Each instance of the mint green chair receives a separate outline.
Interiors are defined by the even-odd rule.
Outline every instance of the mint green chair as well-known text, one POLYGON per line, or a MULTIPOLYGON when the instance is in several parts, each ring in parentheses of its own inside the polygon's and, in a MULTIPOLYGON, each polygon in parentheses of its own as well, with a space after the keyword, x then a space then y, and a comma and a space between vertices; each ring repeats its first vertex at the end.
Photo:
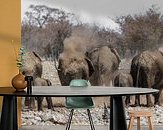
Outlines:
MULTIPOLYGON (((88 115, 91 127, 91 130, 95 130, 95 129, 92 118, 90 111, 90 108, 94 108, 94 103, 92 97, 66 97, 66 103, 65 101, 66 107, 66 108, 71 109, 71 111, 69 115, 68 124, 67 122, 66 130, 69 130, 70 128, 71 123, 73 114, 74 113, 74 109, 83 108, 83 109, 87 109, 87 113, 88 115)), ((87 80, 81 79, 73 79, 75 80, 71 80, 70 85, 70 87, 86 87, 90 86, 90 84, 87 80)))

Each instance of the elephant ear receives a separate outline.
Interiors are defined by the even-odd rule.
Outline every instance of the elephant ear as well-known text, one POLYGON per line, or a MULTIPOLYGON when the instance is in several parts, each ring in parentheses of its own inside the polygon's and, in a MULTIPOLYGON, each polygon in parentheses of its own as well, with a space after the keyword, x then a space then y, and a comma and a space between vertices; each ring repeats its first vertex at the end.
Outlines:
POLYGON ((162 56, 163 56, 163 53, 160 49, 159 51, 162 56))
POLYGON ((91 76, 95 70, 93 65, 91 61, 91 60, 86 57, 85 59, 87 62, 89 69, 89 76, 91 76))
POLYGON ((119 63, 121 62, 120 57, 118 53, 115 49, 110 47, 111 52, 114 53, 119 63))

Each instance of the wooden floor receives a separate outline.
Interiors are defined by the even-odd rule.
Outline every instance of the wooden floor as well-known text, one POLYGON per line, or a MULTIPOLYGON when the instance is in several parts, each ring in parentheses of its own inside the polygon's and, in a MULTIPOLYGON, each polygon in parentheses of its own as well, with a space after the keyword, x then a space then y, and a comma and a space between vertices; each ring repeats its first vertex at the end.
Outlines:
MULTIPOLYGON (((57 125, 55 126, 24 126, 18 130, 65 130, 66 126, 62 125, 57 125)), ((91 130, 90 126, 86 125, 81 125, 83 126, 79 125, 72 125, 70 129, 71 130, 91 130)), ((97 125, 99 126, 95 126, 96 130, 109 130, 107 126, 97 125)))
MULTIPOLYGON (((57 125, 55 126, 24 126, 18 130, 65 130, 66 127, 63 125, 57 125)), ((72 125, 71 128, 71 130, 90 130, 90 126, 86 125, 72 125)), ((109 130, 109 127, 102 125, 97 125, 95 126, 96 130, 109 130)), ((154 130, 163 130, 163 126, 154 126, 154 130)), ((141 126, 141 130, 149 130, 149 127, 147 126, 141 126)), ((136 126, 133 126, 133 130, 137 130, 136 126)))

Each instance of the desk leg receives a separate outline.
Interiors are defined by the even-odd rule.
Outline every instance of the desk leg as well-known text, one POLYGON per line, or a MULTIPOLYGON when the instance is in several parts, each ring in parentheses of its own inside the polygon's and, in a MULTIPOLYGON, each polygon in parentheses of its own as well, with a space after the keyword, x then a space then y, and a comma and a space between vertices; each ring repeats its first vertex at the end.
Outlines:
POLYGON ((111 111, 110 116, 110 130, 127 130, 127 125, 125 115, 124 105, 123 103, 122 96, 112 96, 111 99, 111 104, 110 113, 111 111))
POLYGON ((0 130, 18 130, 17 117, 17 98, 14 96, 4 96, 3 99, 2 111, 1 115, 0 130))

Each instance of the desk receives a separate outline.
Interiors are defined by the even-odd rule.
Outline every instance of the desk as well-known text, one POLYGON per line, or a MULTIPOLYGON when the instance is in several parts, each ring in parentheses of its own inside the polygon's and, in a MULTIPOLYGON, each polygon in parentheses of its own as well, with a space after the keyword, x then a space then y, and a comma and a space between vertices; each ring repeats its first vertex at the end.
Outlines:
POLYGON ((0 130, 18 130, 17 121, 17 97, 33 97, 40 96, 47 97, 45 96, 60 97, 66 97, 71 96, 69 97, 86 96, 96 97, 105 96, 111 96, 110 125, 110 130, 127 130, 127 126, 126 121, 124 107, 123 103, 122 96, 131 95, 140 95, 156 93, 159 91, 155 89, 140 88, 126 87, 106 87, 98 86, 84 87, 80 88, 80 87, 59 86, 35 86, 34 85, 32 94, 27 94, 26 91, 22 92, 15 92, 15 89, 11 87, 0 87, 0 96, 3 96, 2 115, 1 114, 0 130))

